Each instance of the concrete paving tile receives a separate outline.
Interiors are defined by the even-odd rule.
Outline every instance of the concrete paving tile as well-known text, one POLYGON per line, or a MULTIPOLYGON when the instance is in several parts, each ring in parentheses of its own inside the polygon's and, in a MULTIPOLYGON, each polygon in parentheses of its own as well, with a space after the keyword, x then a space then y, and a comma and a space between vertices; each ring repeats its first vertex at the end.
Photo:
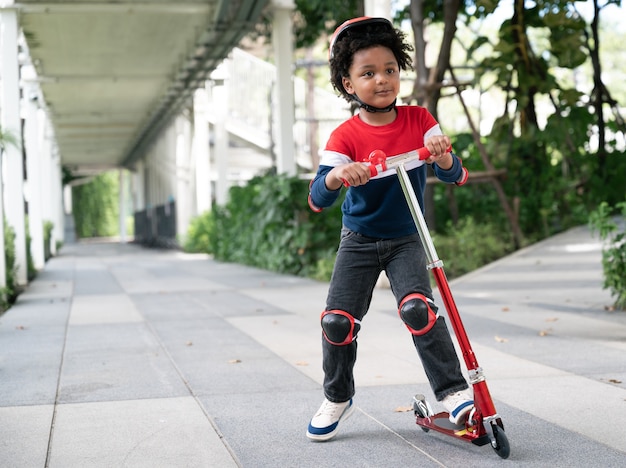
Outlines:
POLYGON ((32 301, 23 301, 10 309, 0 318, 0 406, 34 405, 49 404, 54 402, 65 340, 69 302, 51 302, 47 300, 36 300, 32 301))
POLYGON ((493 394, 500 396, 510 405, 537 416, 546 421, 626 453, 626 441, 621 430, 626 419, 626 402, 624 390, 606 383, 599 382, 574 375, 560 375, 552 377, 531 377, 524 379, 499 379, 491 381, 490 388, 493 394), (601 415, 602 424, 595 424, 592 430, 584 421, 591 415, 601 415))
POLYGON ((0 407, 0 466, 15 468, 46 467, 47 452, 53 413, 54 405, 37 405, 33 406, 20 406, 0 407))
POLYGON ((102 295, 76 296, 72 302, 69 323, 70 325, 93 324, 142 322, 143 318, 134 305, 131 299, 126 294, 107 294, 102 295))
MULTIPOLYGON (((438 411, 409 335, 399 318, 390 289, 377 289, 359 335, 359 356, 355 370, 357 411, 330 443, 311 443, 305 436, 306 425, 323 398, 319 317, 328 291, 325 284, 177 252, 145 249, 126 244, 70 245, 45 265, 43 292, 56 281, 83 282, 71 298, 27 296, 0 319, 0 411, 26 410, 53 403, 59 381, 58 405, 50 466, 215 466, 286 467, 351 466, 384 468, 402 466, 500 466, 504 463, 527 467, 623 467, 626 454, 620 425, 626 418, 626 314, 604 310, 611 297, 601 286, 600 244, 582 227, 534 245, 451 282, 451 287, 477 358, 484 371, 498 413, 502 416, 512 449, 509 461, 503 462, 488 446, 482 447, 418 428, 410 407, 412 394, 424 393, 438 411), (211 459, 205 450, 214 442, 225 459, 211 459), (77 304, 68 326, 71 300, 77 304)), ((26 411, 21 416, 40 432, 50 421, 26 411)), ((38 460, 25 466, 44 466, 38 460)), ((39 459, 45 449, 37 446, 39 459)))
POLYGON ((85 269, 84 265, 82 268, 77 267, 74 283, 74 296, 85 295, 119 294, 123 292, 122 288, 112 275, 105 268, 102 264, 89 264, 85 269))
POLYGON ((174 361, 185 380, 197 395, 230 394, 235 391, 251 394, 277 389, 287 384, 292 389, 305 388, 311 385, 310 381, 278 356, 235 328, 223 319, 213 317, 202 321, 168 322, 155 323, 154 328, 161 341, 174 361))
POLYGON ((237 463, 203 411, 193 397, 88 403, 65 405, 58 406, 52 441, 49 466, 53 468, 82 467, 86 468, 133 467, 137 468, 176 467, 236 467, 237 463))
POLYGON ((144 398, 174 397, 188 394, 188 390, 177 371, 175 366, 150 329, 143 323, 79 325, 70 327, 66 345, 59 389, 59 401, 63 403, 114 400, 126 400, 144 398))
POLYGON ((70 298, 73 291, 73 281, 65 280, 45 280, 41 279, 30 283, 25 291, 18 297, 18 301, 26 301, 36 299, 70 298))

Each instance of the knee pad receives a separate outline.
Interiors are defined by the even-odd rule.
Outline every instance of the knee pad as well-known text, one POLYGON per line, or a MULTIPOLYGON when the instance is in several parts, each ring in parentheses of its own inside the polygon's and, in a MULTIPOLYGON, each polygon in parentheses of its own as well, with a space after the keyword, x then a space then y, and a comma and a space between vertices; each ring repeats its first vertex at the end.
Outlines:
POLYGON ((421 294, 414 293, 406 296, 401 302, 399 308, 399 313, 400 317, 412 334, 418 336, 425 334, 434 326, 437 320, 437 307, 431 301, 421 294))
POLYGON ((356 339, 356 336, 360 328, 360 321, 356 319, 347 312, 340 310, 326 310, 321 315, 321 324, 324 338, 331 344, 340 346, 349 344, 356 339))

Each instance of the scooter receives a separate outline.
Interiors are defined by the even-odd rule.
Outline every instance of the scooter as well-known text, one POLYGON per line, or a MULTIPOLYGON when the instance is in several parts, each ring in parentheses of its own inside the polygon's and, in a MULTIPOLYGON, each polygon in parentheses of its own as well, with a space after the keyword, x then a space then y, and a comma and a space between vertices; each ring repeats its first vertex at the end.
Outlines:
MULTIPOLYGON (((497 413, 486 383, 485 377, 473 351, 453 297, 443 267, 443 262, 438 256, 416 196, 411 184, 405 165, 409 161, 426 159, 431 155, 426 147, 407 154, 388 158, 383 151, 377 150, 372 152, 366 162, 369 166, 372 176, 395 167, 403 191, 426 253, 428 261, 428 269, 432 271, 437 286, 439 290, 464 359, 474 394, 474 407, 470 413, 464 426, 456 426, 449 421, 447 412, 435 413, 423 394, 416 394, 413 399, 413 408, 417 423, 425 433, 432 430, 481 446, 490 443, 492 447, 501 458, 506 459, 510 453, 510 447, 501 418, 497 413)), ((463 167, 463 174, 456 184, 463 185, 468 179, 468 170, 463 167)))

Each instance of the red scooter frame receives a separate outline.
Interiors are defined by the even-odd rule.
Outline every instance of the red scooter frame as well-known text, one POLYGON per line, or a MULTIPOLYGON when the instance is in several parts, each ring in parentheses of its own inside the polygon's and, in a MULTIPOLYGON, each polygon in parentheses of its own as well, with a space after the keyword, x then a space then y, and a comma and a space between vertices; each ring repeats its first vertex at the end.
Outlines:
MULTIPOLYGON (((485 378, 473 351, 453 297, 443 267, 443 262, 438 256, 404 164, 412 160, 425 160, 431 155, 425 147, 406 155, 388 158, 379 150, 373 151, 368 160, 372 176, 383 170, 395 167, 403 191, 426 253, 428 261, 428 269, 432 271, 437 286, 439 290, 464 359, 474 394, 474 409, 470 412, 464 427, 454 425, 449 421, 447 412, 434 413, 423 395, 415 395, 413 406, 417 424, 426 432, 433 430, 481 446, 490 443, 492 447, 501 458, 506 459, 510 453, 510 449, 501 418, 497 413, 489 392, 485 378)), ((463 167, 463 174, 456 185, 463 185, 467 180, 469 172, 463 167)))

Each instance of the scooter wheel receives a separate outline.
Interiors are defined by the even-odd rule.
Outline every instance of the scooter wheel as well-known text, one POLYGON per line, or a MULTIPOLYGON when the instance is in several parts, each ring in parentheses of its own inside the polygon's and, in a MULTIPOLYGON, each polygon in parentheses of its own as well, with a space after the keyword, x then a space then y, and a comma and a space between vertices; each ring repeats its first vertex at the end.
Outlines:
MULTIPOLYGON (((414 413, 417 417, 424 418, 428 417, 433 415, 433 411, 429 404, 422 395, 415 395, 413 403, 413 407, 414 413)), ((423 432, 429 432, 430 429, 426 427, 419 425, 423 432)))
POLYGON ((503 459, 509 458, 510 452, 510 448, 508 440, 503 428, 499 426, 494 424, 493 427, 493 433, 495 438, 495 442, 492 442, 492 446, 495 452, 503 459))

